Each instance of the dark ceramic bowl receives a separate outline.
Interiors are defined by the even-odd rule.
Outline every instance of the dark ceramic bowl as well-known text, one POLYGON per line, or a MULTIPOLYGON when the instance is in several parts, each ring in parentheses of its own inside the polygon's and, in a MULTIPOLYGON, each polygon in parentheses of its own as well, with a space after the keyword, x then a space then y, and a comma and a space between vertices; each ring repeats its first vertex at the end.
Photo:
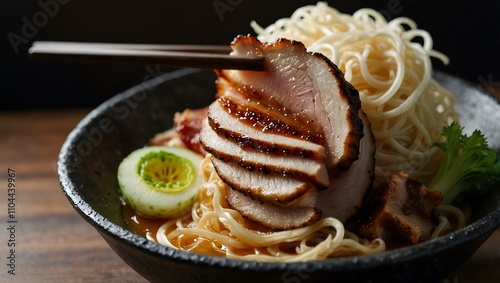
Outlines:
MULTIPOLYGON (((117 166, 129 152, 144 145, 154 134, 171 128, 174 113, 180 110, 205 106, 213 102, 215 91, 215 75, 210 71, 181 70, 148 81, 108 100, 85 117, 71 133, 61 149, 58 165, 58 171, 62 187, 69 200, 79 214, 92 225, 123 260, 141 275, 153 282, 301 282, 434 282, 444 279, 470 257, 500 224, 500 188, 496 187, 487 194, 472 200, 473 223, 464 228, 445 236, 419 244, 371 256, 362 256, 297 263, 271 263, 231 260, 225 258, 202 255, 173 249, 154 243, 130 231, 124 221, 116 175, 117 166)), ((500 107, 499 102, 478 87, 443 73, 437 73, 435 78, 456 94, 463 125, 468 129, 479 128, 486 134, 491 146, 500 149, 500 107)))

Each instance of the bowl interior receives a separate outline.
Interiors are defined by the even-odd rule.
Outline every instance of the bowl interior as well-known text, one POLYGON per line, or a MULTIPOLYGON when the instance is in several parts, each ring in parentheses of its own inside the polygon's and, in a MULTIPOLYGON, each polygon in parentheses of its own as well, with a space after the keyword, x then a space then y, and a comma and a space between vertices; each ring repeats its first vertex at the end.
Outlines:
MULTIPOLYGON (((149 242, 128 230, 123 215, 122 204, 116 177, 116 170, 122 159, 131 151, 146 144, 151 137, 172 127, 174 113, 189 108, 198 108, 208 105, 214 100, 216 89, 214 84, 216 77, 212 71, 200 71, 185 69, 155 78, 116 96, 101 105, 84 118, 70 135, 61 150, 59 161, 59 174, 62 187, 69 200, 78 212, 98 230, 120 240, 124 240, 137 248, 147 250, 160 256, 182 258, 189 261, 210 262, 237 269, 246 263, 219 258, 203 257, 191 257, 186 253, 174 251, 149 242)), ((358 263, 355 268, 362 269, 364 264, 376 263, 381 264, 404 258, 418 257, 420 253, 444 249, 446 245, 453 247, 479 237, 488 236, 500 223, 500 190, 497 185, 486 194, 473 198, 471 202, 473 224, 449 235, 417 245, 373 256, 323 261, 317 265, 316 269, 332 270, 348 263, 358 263)), ((442 73, 436 73, 435 78, 457 96, 457 109, 461 116, 461 123, 469 132, 477 128, 483 131, 492 147, 500 149, 500 128, 496 121, 500 121, 500 106, 497 100, 481 89, 455 77, 442 73)), ((260 268, 277 269, 289 268, 282 264, 254 265, 260 268)))

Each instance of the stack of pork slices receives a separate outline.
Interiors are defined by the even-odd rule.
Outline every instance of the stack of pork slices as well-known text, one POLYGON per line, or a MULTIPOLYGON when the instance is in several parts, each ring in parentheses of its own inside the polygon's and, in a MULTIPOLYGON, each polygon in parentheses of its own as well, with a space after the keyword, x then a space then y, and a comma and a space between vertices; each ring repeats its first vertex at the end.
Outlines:
POLYGON ((225 193, 228 204, 248 219, 271 229, 284 230, 310 225, 322 217, 336 217, 343 222, 354 214, 361 204, 364 196, 373 179, 375 146, 368 119, 362 111, 358 92, 344 79, 343 75, 334 64, 321 54, 308 52, 302 43, 285 39, 270 43, 263 43, 253 36, 238 36, 232 44, 233 54, 263 56, 265 71, 218 70, 217 99, 209 106, 207 118, 203 122, 200 138, 201 145, 212 157, 212 163, 218 175, 229 186, 225 193))

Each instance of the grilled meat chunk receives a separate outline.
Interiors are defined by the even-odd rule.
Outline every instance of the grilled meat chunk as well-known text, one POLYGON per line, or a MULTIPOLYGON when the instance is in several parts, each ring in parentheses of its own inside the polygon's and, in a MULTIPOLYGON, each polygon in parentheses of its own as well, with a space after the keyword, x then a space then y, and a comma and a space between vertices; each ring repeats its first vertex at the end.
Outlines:
POLYGON ((442 196, 440 192, 429 189, 418 180, 400 171, 391 173, 385 182, 373 189, 368 196, 364 214, 359 227, 359 234, 364 237, 372 239, 378 237, 388 240, 397 240, 402 239, 413 244, 427 240, 430 236, 438 220, 438 212, 435 207, 442 201, 442 196))

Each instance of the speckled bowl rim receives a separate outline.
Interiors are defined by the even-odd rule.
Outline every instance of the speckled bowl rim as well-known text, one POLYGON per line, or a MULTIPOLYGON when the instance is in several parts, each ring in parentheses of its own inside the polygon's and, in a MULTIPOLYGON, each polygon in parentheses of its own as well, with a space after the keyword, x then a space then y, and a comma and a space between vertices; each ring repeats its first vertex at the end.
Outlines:
MULTIPOLYGON (((58 174, 63 191, 76 211, 88 222, 98 230, 127 243, 136 248, 158 256, 165 257, 175 261, 214 267, 229 268, 238 270, 271 271, 305 270, 309 272, 322 271, 326 272, 345 271, 362 271, 368 268, 375 268, 392 264, 409 262, 431 252, 436 253, 447 250, 491 233, 500 226, 500 207, 465 227, 443 236, 418 244, 372 255, 355 256, 322 260, 290 263, 261 262, 238 260, 200 254, 170 248, 150 241, 143 237, 112 222, 91 207, 89 203, 85 202, 77 192, 76 186, 72 183, 68 170, 65 166, 65 160, 69 154, 70 147, 78 133, 100 115, 111 105, 133 95, 145 87, 149 88, 179 77, 192 74, 198 70, 184 69, 165 74, 140 86, 136 86, 107 100, 84 117, 71 132, 62 146, 58 161, 58 174)), ((485 90, 479 90, 486 95, 490 95, 485 90)))

